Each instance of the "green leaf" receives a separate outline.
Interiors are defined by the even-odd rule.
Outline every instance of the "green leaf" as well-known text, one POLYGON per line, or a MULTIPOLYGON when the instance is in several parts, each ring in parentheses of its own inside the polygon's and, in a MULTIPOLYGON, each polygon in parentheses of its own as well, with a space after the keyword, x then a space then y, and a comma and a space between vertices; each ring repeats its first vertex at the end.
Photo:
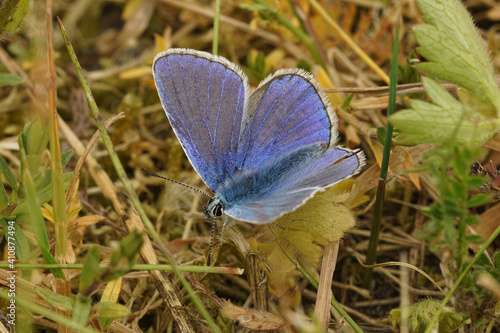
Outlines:
POLYGON ((494 259, 493 259, 495 267, 498 269, 500 269, 500 252, 498 252, 494 255, 494 259))
POLYGON ((11 15, 9 21, 3 28, 7 31, 13 31, 18 28, 21 24, 28 10, 29 6, 29 0, 20 0, 17 5, 16 9, 14 11, 11 15))
POLYGON ((376 133, 377 139, 381 145, 382 144, 385 142, 386 128, 381 126, 379 127, 377 127, 376 133))
POLYGON ((0 87, 5 86, 12 86, 22 84, 24 81, 21 77, 7 73, 0 73, 0 87))
POLYGON ((474 94, 467 90, 463 88, 458 88, 456 91, 459 99, 462 103, 479 113, 486 116, 495 117, 497 113, 497 111, 493 105, 483 99, 479 98, 474 94))
POLYGON ((30 248, 29 243, 27 239, 19 225, 16 220, 14 221, 8 217, 2 217, 0 220, 0 224, 4 230, 5 240, 8 242, 13 242, 9 237, 13 238, 15 245, 15 254, 20 261, 26 261, 28 258, 30 252, 30 248), (13 227, 15 230, 9 230, 9 226, 13 227))
POLYGON ((100 273, 99 265, 100 257, 99 249, 96 247, 92 247, 87 254, 85 258, 82 273, 80 277, 79 287, 80 293, 86 289, 95 281, 99 279, 100 273))
POLYGON ((0 170, 4 175, 7 181, 12 188, 14 192, 18 193, 17 182, 17 181, 9 167, 3 157, 0 154, 0 170))
POLYGON ((63 168, 66 167, 67 164, 73 155, 74 153, 75 152, 71 149, 62 154, 61 158, 62 162, 62 166, 63 168))
POLYGON ((111 258, 110 264, 108 268, 108 272, 101 277, 103 281, 110 281, 122 276, 130 271, 131 267, 134 263, 137 256, 144 241, 144 237, 142 233, 137 231, 134 231, 121 240, 118 249, 112 253, 111 258))
POLYGON ((468 243, 479 245, 480 244, 483 242, 483 237, 480 235, 475 234, 465 235, 465 241, 468 243))
MULTIPOLYGON (((41 212, 41 204, 37 195, 34 182, 29 169, 27 166, 27 161, 25 148, 23 145, 23 140, 19 140, 20 144, 21 162, 21 178, 25 189, 26 199, 23 203, 27 203, 27 210, 28 220, 32 227, 39 247, 46 262, 50 264, 57 264, 57 262, 50 251, 49 241, 44 219, 41 212)), ((61 269, 51 269, 51 271, 56 278, 65 279, 65 276, 61 269)))
POLYGON ((475 176, 470 176, 466 178, 466 184, 467 188, 477 188, 483 185, 487 182, 487 179, 485 177, 481 176, 473 175, 475 176))
POLYGON ((480 98, 489 102, 495 106, 496 110, 500 110, 500 93, 494 76, 494 72, 488 54, 485 43, 478 34, 470 15, 460 1, 454 0, 419 0, 418 4, 428 24, 418 25, 414 30, 416 39, 420 46, 417 51, 430 62, 419 64, 417 68, 435 77, 461 86, 472 92, 480 98))
POLYGON ((351 104, 353 97, 354 99, 354 94, 349 94, 344 100, 342 104, 342 109, 348 112, 350 112, 351 108, 350 104, 351 104))
POLYGON ((44 149, 46 149, 49 141, 49 129, 46 124, 42 124, 41 118, 36 118, 25 126, 21 135, 23 139, 25 146, 25 150, 27 155, 41 155, 44 149))
POLYGON ((10 200, 8 195, 2 182, 0 180, 0 213, 4 211, 4 210, 9 204, 10 200))
POLYGON ((468 215, 464 217, 463 218, 463 224, 465 225, 469 225, 478 224, 480 221, 478 216, 476 215, 468 215))
POLYGON ((448 244, 453 245, 457 243, 457 231, 452 223, 445 223, 444 226, 444 233, 445 239, 448 244))
POLYGON ((72 318, 71 320, 81 326, 85 326, 87 324, 90 314, 92 306, 90 297, 84 297, 80 295, 80 296, 76 298, 74 305, 74 309, 72 313, 72 318))
POLYGON ((466 207, 468 208, 480 206, 484 205, 491 201, 492 197, 493 196, 489 194, 485 194, 481 193, 482 194, 478 194, 470 198, 466 203, 466 207))
POLYGON ((55 293, 47 289, 39 287, 35 287, 35 291, 42 299, 53 307, 60 308, 65 310, 72 311, 74 307, 74 300, 69 297, 55 293))
MULTIPOLYGON (((50 172, 48 172, 48 181, 44 178, 41 182, 45 185, 41 188, 37 187, 36 190, 36 195, 39 201, 40 205, 46 203, 52 199, 52 188, 50 182, 50 172)), ((25 214, 29 213, 29 203, 25 200, 19 204, 16 208, 13 213, 18 214, 25 214)), ((65 189, 67 189, 69 186, 73 172, 68 172, 63 175, 65 189)))
POLYGON ((453 139, 474 145, 480 145, 492 137, 500 124, 500 120, 486 117, 464 105, 457 100, 438 83, 428 78, 423 78, 423 84, 426 91, 433 104, 419 100, 411 100, 411 109, 402 110, 390 117, 390 122, 402 132, 395 140, 401 144, 413 145, 423 143, 440 143, 453 139))
POLYGON ((126 307, 120 304, 109 302, 100 302, 94 306, 94 310, 96 311, 99 318, 104 319, 111 319, 124 317, 130 315, 130 310, 126 307))

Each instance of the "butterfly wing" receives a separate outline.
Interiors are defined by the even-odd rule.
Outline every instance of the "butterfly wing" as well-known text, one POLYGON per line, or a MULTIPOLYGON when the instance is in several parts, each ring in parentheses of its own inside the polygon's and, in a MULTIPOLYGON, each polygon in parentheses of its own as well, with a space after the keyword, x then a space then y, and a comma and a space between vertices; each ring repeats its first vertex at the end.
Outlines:
POLYGON ((242 206, 235 206, 225 211, 226 214, 238 220, 258 224, 262 224, 269 223, 275 220, 279 217, 291 211, 300 206, 317 192, 310 189, 305 189, 301 191, 285 193, 258 201, 252 202, 242 206))
POLYGON ((272 164, 283 165, 283 169, 290 175, 277 181, 273 181, 273 177, 269 177, 269 182, 260 186, 265 187, 265 191, 256 191, 254 196, 227 209, 226 214, 240 220, 256 223, 267 223, 300 206, 317 192, 357 173, 364 163, 363 153, 355 153, 347 149, 334 148, 337 138, 337 120, 326 97, 321 91, 313 78, 308 74, 299 70, 282 70, 264 81, 250 96, 244 115, 238 155, 241 159, 237 164, 241 170, 259 170, 267 173, 266 165, 271 160, 272 164), (287 154, 318 143, 323 143, 329 148, 314 161, 288 166, 280 161, 287 161, 287 154), (287 167, 297 169, 293 172, 288 172, 287 167))
POLYGON ((245 94, 247 87, 247 80, 244 74, 233 64, 224 58, 215 56, 205 52, 185 49, 171 49, 156 56, 153 65, 153 73, 160 99, 171 125, 192 165, 206 184, 214 191, 229 175, 233 173, 236 166, 236 157, 245 101, 245 94))
POLYGON ((361 168, 364 164, 364 155, 361 151, 355 152, 345 148, 335 148, 326 152, 313 162, 299 169, 288 177, 277 183, 269 184, 274 187, 271 192, 263 198, 255 197, 255 200, 249 201, 245 204, 241 205, 236 205, 226 210, 226 214, 236 219, 254 223, 268 223, 297 208, 311 198, 315 193, 333 185, 358 173, 361 168))
POLYGON ((312 164, 302 169, 294 176, 294 180, 288 183, 288 191, 299 191, 305 188, 324 188, 332 186, 342 180, 347 179, 359 172, 364 163, 365 158, 364 153, 359 150, 358 152, 345 148, 336 148, 326 151, 321 157, 312 164))
POLYGON ((301 70, 292 69, 278 71, 262 82, 249 98, 245 111, 239 145, 239 160, 238 165, 240 169, 255 169, 262 163, 272 158, 314 143, 323 142, 328 146, 336 142, 337 138, 336 125, 337 119, 324 95, 316 84, 311 75, 301 70))

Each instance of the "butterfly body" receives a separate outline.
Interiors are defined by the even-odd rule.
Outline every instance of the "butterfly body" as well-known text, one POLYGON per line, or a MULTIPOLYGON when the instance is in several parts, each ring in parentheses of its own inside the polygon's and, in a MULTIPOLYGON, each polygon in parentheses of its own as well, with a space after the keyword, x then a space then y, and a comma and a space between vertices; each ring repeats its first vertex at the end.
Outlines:
POLYGON ((312 77, 304 71, 292 69, 279 71, 262 82, 254 91, 250 92, 245 74, 226 59, 198 51, 182 49, 172 49, 157 55, 154 62, 153 71, 161 101, 172 127, 192 164, 203 180, 216 193, 204 213, 210 217, 227 215, 236 219, 254 223, 268 223, 301 205, 316 193, 359 171, 364 159, 362 153, 336 147, 336 118, 326 98, 312 77))

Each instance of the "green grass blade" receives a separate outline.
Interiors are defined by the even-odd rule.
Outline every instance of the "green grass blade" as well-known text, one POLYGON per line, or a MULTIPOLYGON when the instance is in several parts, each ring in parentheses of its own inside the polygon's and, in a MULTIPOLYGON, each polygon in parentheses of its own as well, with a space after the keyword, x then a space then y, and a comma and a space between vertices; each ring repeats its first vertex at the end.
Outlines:
MULTIPOLYGON (((38 199, 34 182, 27 164, 26 154, 21 140, 19 139, 22 164, 21 171, 21 177, 25 192, 26 200, 28 207, 28 218, 32 227, 39 247, 46 262, 50 264, 56 264, 57 262, 50 251, 49 241, 44 219, 41 210, 41 205, 38 199)), ((51 271, 56 278, 65 279, 65 276, 61 269, 51 269, 51 271)))
MULTIPOLYGON (((385 188, 387 177, 387 173, 391 149, 393 128, 388 121, 385 134, 384 148, 378 187, 377 191, 374 216, 374 220, 372 225, 366 259, 366 265, 370 266, 375 263, 382 219, 383 208, 385 196, 385 188)), ((399 51, 399 23, 396 27, 393 43, 390 78, 389 99, 387 117, 389 117, 394 113, 396 106, 396 92, 397 86, 398 64, 397 60, 399 51)), ((372 280, 373 267, 365 267, 363 276, 362 285, 365 289, 370 289, 370 285, 372 280)))

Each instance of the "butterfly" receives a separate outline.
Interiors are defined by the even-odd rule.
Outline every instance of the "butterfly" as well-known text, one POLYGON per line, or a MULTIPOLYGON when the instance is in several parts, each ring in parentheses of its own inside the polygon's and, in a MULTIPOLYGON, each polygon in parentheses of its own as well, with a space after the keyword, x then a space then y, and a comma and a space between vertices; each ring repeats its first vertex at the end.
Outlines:
POLYGON ((153 75, 160 99, 171 126, 193 167, 207 186, 215 193, 204 210, 205 215, 210 218, 225 216, 238 220, 258 224, 269 223, 302 205, 316 193, 358 173, 364 164, 364 155, 361 151, 338 147, 337 119, 327 98, 311 74, 299 69, 281 69, 263 80, 255 90, 251 91, 246 76, 242 70, 225 58, 208 53, 189 49, 170 49, 156 55, 153 65, 153 75))

